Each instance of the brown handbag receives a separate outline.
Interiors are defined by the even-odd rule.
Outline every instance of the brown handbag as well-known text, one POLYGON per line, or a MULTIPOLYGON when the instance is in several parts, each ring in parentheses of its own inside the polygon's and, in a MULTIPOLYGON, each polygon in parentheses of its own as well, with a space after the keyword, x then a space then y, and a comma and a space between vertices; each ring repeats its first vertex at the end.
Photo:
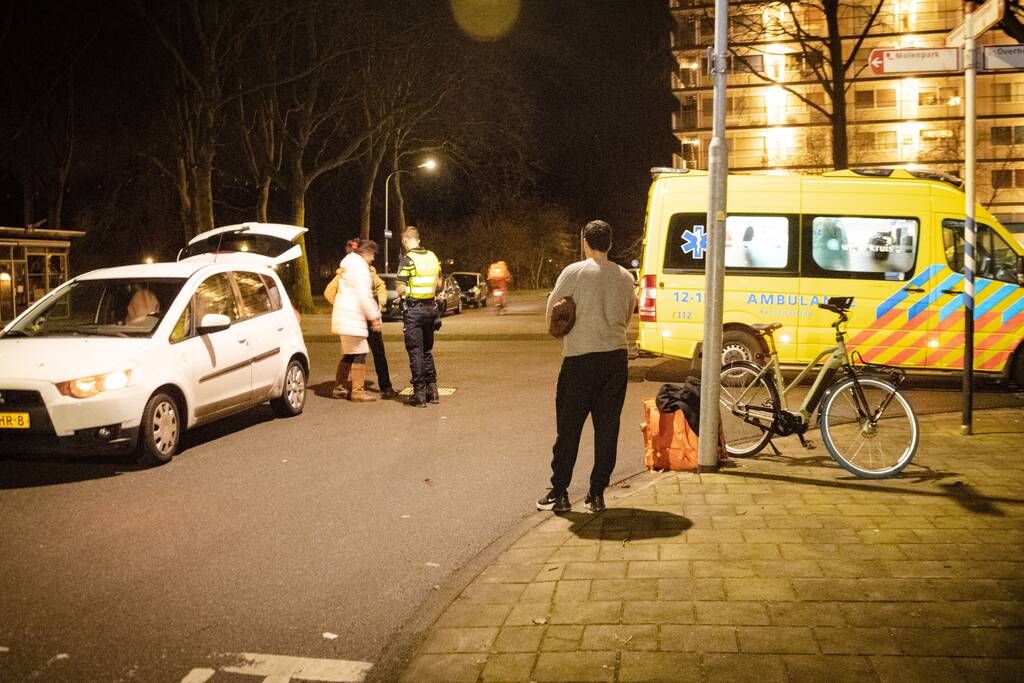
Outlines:
POLYGON ((558 339, 565 337, 572 329, 574 325, 576 316, 576 306, 572 296, 566 296, 556 301, 552 307, 551 315, 549 323, 549 334, 558 339))

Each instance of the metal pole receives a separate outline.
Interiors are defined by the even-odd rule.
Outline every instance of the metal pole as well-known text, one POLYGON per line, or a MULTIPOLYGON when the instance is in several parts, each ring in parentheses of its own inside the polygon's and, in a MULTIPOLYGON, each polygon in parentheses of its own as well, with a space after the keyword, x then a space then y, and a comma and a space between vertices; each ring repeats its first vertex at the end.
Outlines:
POLYGON ((709 164, 709 186, 706 224, 708 239, 708 248, 705 256, 706 274, 704 308, 704 340, 702 345, 700 434, 698 462, 701 471, 716 470, 718 465, 719 404, 723 324, 726 200, 728 165, 727 146, 725 136, 726 112, 726 59, 728 35, 728 0, 715 0, 714 13, 715 38, 712 59, 708 60, 714 75, 713 114, 713 133, 708 152, 709 164))
POLYGON ((974 2, 967 1, 964 6, 964 21, 965 35, 964 52, 965 74, 965 199, 964 304, 963 406, 961 433, 968 436, 972 433, 973 384, 974 336, 974 289, 976 262, 975 182, 976 148, 976 44, 973 27, 974 2))
POLYGON ((390 273, 389 264, 389 200, 389 182, 394 172, 392 172, 386 177, 385 186, 385 226, 384 230, 385 254, 385 273, 390 273))

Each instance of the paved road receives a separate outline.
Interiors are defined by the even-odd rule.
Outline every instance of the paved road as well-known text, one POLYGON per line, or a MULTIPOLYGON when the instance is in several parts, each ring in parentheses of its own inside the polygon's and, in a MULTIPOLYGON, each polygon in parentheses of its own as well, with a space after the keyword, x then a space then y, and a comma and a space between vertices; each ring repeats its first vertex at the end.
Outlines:
MULTIPOLYGON (((276 421, 267 407, 192 432, 185 451, 168 466, 144 471, 118 459, 0 459, 0 680, 113 681, 195 681, 224 667, 231 653, 251 653, 372 663, 372 674, 386 678, 407 640, 395 638, 410 621, 429 619, 490 544, 512 531, 532 512, 532 501, 544 491, 553 432, 553 380, 560 359, 556 342, 501 342, 451 341, 438 348, 441 384, 458 390, 439 406, 422 411, 391 402, 358 406, 325 398, 335 359, 334 344, 312 343, 314 394, 303 417, 276 421)), ((623 424, 617 480, 642 469, 639 402, 667 379, 679 379, 676 365, 655 359, 635 362, 623 424)), ((925 387, 912 397, 919 410, 955 409, 959 402, 956 385, 939 392, 925 387)), ((981 405, 1021 405, 1020 395, 991 391, 978 396, 981 405)), ((408 377, 400 343, 387 343, 396 379, 408 377)), ((210 681, 256 680, 217 672, 210 681)), ((586 470, 578 472, 574 496, 582 496, 586 470)), ((261 671, 251 660, 239 670, 261 671)), ((589 463, 589 441, 585 441, 583 463, 589 463)))

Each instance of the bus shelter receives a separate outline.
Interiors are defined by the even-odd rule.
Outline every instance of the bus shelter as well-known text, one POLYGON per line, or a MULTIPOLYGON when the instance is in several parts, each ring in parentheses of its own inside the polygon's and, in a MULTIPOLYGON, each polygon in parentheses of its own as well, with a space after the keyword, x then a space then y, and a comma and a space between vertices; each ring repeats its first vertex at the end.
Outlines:
POLYGON ((0 226, 0 321, 9 321, 42 296, 69 278, 68 259, 72 239, 85 235, 84 231, 0 226))

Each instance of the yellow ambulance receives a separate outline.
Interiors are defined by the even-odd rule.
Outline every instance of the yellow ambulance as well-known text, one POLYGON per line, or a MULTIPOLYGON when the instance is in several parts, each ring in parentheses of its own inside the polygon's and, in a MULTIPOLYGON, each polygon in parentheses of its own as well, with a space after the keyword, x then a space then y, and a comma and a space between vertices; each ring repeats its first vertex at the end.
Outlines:
MULTIPOLYGON (((751 328, 754 323, 782 322, 784 327, 775 334, 782 362, 806 363, 834 342, 833 315, 817 306, 832 296, 854 296, 847 346, 860 352, 865 361, 930 370, 955 370, 963 368, 964 294, 964 197, 959 179, 927 171, 877 168, 828 172, 818 176, 776 175, 730 175, 728 181, 723 361, 752 358, 765 350, 751 328)), ((708 179, 707 172, 655 168, 649 195, 642 262, 639 349, 659 356, 698 359, 703 335, 708 179)), ((975 315, 975 370, 998 373, 1024 386, 1024 256, 1024 249, 986 210, 979 205, 975 315)))

